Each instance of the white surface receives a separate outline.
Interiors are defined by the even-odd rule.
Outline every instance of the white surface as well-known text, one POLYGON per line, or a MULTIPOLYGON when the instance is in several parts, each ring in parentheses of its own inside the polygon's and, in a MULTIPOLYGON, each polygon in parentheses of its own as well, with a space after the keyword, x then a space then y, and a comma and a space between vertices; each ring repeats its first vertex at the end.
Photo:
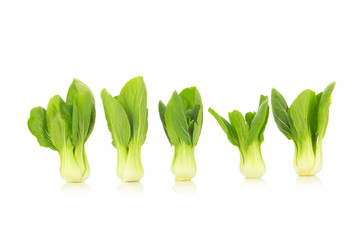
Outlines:
POLYGON ((96 4, 89 1, 62 1, 56 4, 49 1, 0 1, 0 91, 1 117, 0 121, 1 145, 0 172, 0 239, 271 239, 359 239, 359 170, 359 91, 356 85, 360 76, 360 18, 358 1, 312 1, 305 1, 192 1, 181 1, 176 4, 171 1, 129 1, 125 3, 102 1, 96 4), (316 178, 299 179, 292 166, 294 146, 278 131, 271 114, 261 149, 268 170, 262 181, 255 182, 245 181, 239 170, 239 152, 231 145, 213 117, 205 111, 203 131, 196 152, 198 170, 192 184, 175 185, 170 169, 173 153, 164 134, 157 112, 157 104, 160 99, 167 102, 173 91, 196 85, 202 94, 205 110, 210 106, 224 116, 234 108, 243 112, 256 110, 260 93, 270 95, 272 86, 277 88, 290 104, 303 89, 310 88, 319 93, 332 81, 337 81, 330 111, 330 120, 323 147, 324 167, 316 178), (94 131, 86 145, 91 170, 91 174, 85 185, 66 185, 59 175, 59 158, 56 152, 40 147, 28 130, 26 124, 31 107, 44 106, 53 95, 60 94, 64 99, 73 76, 83 81, 93 90, 96 97, 97 117, 94 131), (99 93, 103 87, 113 94, 118 93, 127 80, 139 75, 144 76, 148 89, 149 131, 142 152, 145 175, 140 184, 122 185, 116 175, 116 150, 112 147, 99 93))

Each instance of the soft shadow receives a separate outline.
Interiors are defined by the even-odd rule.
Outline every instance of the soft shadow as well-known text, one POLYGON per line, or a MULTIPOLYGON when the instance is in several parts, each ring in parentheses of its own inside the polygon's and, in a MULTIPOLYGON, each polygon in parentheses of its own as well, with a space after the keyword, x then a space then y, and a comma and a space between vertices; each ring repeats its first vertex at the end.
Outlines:
POLYGON ((321 190, 323 187, 323 185, 321 181, 318 177, 314 176, 298 176, 296 179, 295 188, 302 190, 312 189, 315 190, 321 190))
POLYGON ((91 190, 91 189, 87 184, 83 183, 65 183, 61 188, 62 193, 67 196, 79 196, 88 194, 91 190))
POLYGON ((175 183, 172 188, 172 190, 178 194, 186 195, 190 194, 194 194, 196 191, 197 187, 195 183, 191 181, 175 181, 175 183))
POLYGON ((262 189, 266 187, 266 183, 265 182, 262 178, 253 179, 245 178, 245 179, 241 184, 241 188, 248 189, 262 189))
POLYGON ((139 182, 122 182, 117 188, 118 192, 123 195, 141 195, 144 190, 144 186, 139 182))

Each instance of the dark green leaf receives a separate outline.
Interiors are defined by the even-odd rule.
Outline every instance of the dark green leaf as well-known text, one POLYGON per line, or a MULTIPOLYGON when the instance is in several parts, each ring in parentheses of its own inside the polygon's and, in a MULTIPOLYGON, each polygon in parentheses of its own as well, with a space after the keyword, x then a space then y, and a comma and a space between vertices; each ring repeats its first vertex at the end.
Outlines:
POLYGON ((317 97, 314 92, 311 96, 309 105, 308 116, 311 133, 313 136, 314 134, 314 139, 312 140, 316 141, 317 135, 318 116, 318 112, 319 102, 317 101, 317 97))

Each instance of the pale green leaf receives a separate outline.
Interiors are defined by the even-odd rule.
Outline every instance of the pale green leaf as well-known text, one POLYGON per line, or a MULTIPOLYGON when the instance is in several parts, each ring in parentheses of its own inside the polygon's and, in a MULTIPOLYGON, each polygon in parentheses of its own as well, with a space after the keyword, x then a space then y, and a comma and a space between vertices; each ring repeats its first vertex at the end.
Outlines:
POLYGON ((296 130, 296 136, 292 136, 296 139, 305 139, 310 135, 311 137, 311 126, 310 121, 314 120, 313 119, 312 115, 308 113, 313 109, 314 99, 315 101, 316 97, 314 92, 310 90, 305 90, 296 98, 290 107, 290 112, 289 110, 290 115, 293 125, 296 130))
POLYGON ((116 97, 126 112, 131 128, 132 137, 142 145, 145 141, 148 127, 148 120, 147 97, 147 93, 145 83, 142 77, 135 77, 126 83, 122 89, 119 96, 116 97))
POLYGON ((130 140, 131 136, 131 127, 126 113, 124 109, 117 99, 113 98, 104 88, 101 93, 101 96, 103 103, 105 115, 107 122, 108 127, 113 139, 113 144, 116 149, 122 147, 126 149, 130 140))
POLYGON ((57 150, 61 151, 69 139, 70 139, 69 132, 71 132, 71 124, 65 119, 70 113, 66 111, 65 103, 62 98, 58 95, 57 95, 50 99, 47 107, 46 116, 46 120, 48 131, 51 141, 57 150))

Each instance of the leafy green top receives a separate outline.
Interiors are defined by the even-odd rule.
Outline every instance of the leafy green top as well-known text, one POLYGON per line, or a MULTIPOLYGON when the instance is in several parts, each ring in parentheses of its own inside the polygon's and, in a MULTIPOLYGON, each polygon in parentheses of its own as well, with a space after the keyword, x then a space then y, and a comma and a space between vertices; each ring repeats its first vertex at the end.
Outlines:
POLYGON ((178 94, 175 90, 170 100, 166 106, 162 101, 159 101, 159 113, 162 124, 166 135, 171 145, 176 146, 182 141, 191 146, 196 146, 199 140, 201 132, 203 121, 203 107, 200 94, 195 86, 190 88, 186 88, 178 94))
POLYGON ((229 117, 230 123, 225 119, 216 113, 213 109, 209 108, 209 112, 213 115, 223 130, 226 134, 230 142, 235 146, 239 147, 240 151, 244 154, 246 153, 248 147, 256 140, 261 144, 264 140, 264 136, 263 136, 268 119, 269 114, 268 97, 261 95, 259 103, 259 108, 257 112, 248 112, 244 117, 239 111, 235 110, 229 113, 229 117))
POLYGON ((280 130, 287 138, 296 141, 294 142, 300 141, 310 136, 312 139, 314 146, 318 138, 323 139, 328 124, 329 112, 329 107, 331 103, 331 95, 335 86, 335 81, 327 86, 325 90, 317 95, 312 91, 308 89, 299 94, 299 96, 294 100, 293 104, 289 108, 283 96, 275 89, 272 90, 271 102, 274 118, 277 125, 280 130))
POLYGON ((126 149, 130 141, 134 141, 142 146, 145 141, 148 128, 148 120, 147 97, 146 87, 143 78, 139 76, 129 80, 121 90, 120 95, 113 97, 104 89, 102 90, 101 95, 108 127, 113 139, 113 145, 117 148, 122 147, 126 149))
POLYGON ((46 110, 41 107, 36 107, 31 110, 28 122, 28 127, 30 131, 37 139, 40 145, 44 147, 48 147, 56 151, 61 151, 65 145, 71 144, 73 147, 84 144, 92 132, 95 122, 96 111, 95 110, 95 101, 91 90, 83 83, 80 80, 74 79, 69 89, 66 102, 58 95, 57 95, 50 99, 46 110))

